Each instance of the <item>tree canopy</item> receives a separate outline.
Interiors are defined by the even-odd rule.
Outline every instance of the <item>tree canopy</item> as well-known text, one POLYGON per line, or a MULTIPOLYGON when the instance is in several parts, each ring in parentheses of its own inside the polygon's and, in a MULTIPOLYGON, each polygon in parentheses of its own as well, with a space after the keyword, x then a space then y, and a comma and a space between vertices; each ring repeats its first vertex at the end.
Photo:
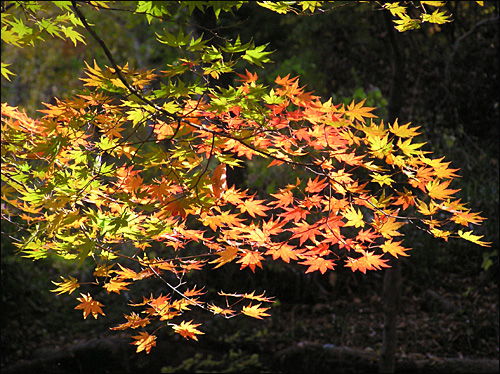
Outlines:
MULTIPOLYGON (((134 337, 137 352, 151 352, 159 328, 168 327, 185 338, 197 340, 203 329, 188 316, 193 307, 227 318, 243 315, 259 319, 266 317, 274 298, 263 293, 222 291, 209 295, 205 284, 189 285, 187 274, 209 267, 216 269, 232 262, 255 273, 267 261, 296 262, 305 273, 333 271, 339 265, 364 273, 389 267, 388 259, 409 255, 409 243, 403 244, 405 228, 410 226, 443 241, 462 239, 483 246, 490 245, 471 229, 485 220, 457 197, 452 182, 458 171, 442 158, 435 158, 418 139, 421 126, 378 119, 364 100, 341 103, 319 97, 300 84, 299 78, 288 74, 275 76, 271 85, 261 81, 262 68, 272 60, 272 50, 251 40, 222 38, 216 29, 204 29, 193 21, 195 12, 219 17, 237 12, 248 2, 150 2, 73 1, 69 2, 7 2, 2 2, 2 41, 10 46, 43 48, 43 39, 56 36, 75 45, 97 43, 107 62, 85 61, 83 88, 69 97, 52 100, 36 117, 7 102, 2 103, 2 219, 16 224, 16 245, 22 256, 36 261, 52 255, 79 265, 92 263, 93 281, 83 281, 64 273, 53 291, 59 294, 79 291, 78 306, 84 317, 105 315, 105 306, 92 295, 95 289, 121 295, 140 280, 155 278, 168 287, 168 293, 144 295, 141 300, 129 300, 132 310, 114 330, 141 329, 134 337), (170 60, 166 66, 143 68, 118 62, 114 48, 101 31, 106 26, 91 20, 91 13, 125 12, 161 27, 154 35, 170 60), (257 159, 266 164, 269 172, 290 177, 278 181, 264 193, 242 188, 228 177, 232 170, 257 159)), ((397 32, 411 32, 425 23, 440 25, 451 21, 442 1, 421 1, 419 7, 397 3, 377 3, 378 9, 390 13, 397 32)), ((318 12, 333 12, 347 2, 258 2, 259 6, 281 14, 313 15, 318 12)), ((20 72, 2 60, 2 75, 7 79, 20 72)))

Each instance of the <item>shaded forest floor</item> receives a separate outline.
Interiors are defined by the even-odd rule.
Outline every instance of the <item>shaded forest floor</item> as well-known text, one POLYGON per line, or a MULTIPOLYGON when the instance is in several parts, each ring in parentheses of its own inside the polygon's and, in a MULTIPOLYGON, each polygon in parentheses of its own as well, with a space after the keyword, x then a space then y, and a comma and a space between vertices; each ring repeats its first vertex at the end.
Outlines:
MULTIPOLYGON (((382 271, 362 277, 339 268, 337 273, 309 276, 292 272, 264 272, 263 283, 273 285, 267 295, 278 294, 279 303, 270 310, 271 316, 261 321, 248 318, 220 319, 212 317, 202 311, 193 320, 204 325, 200 327, 206 334, 200 336, 198 342, 185 340, 162 329, 158 339, 158 345, 149 356, 142 353, 135 355, 130 336, 107 329, 123 321, 123 311, 113 304, 112 297, 105 301, 107 318, 82 320, 80 311, 74 311, 74 297, 57 297, 46 290, 54 288, 47 279, 47 274, 54 271, 27 261, 8 258, 2 260, 2 369, 22 362, 52 355, 59 350, 99 338, 122 337, 126 342, 126 354, 146 366, 149 361, 154 360, 159 371, 163 367, 165 372, 242 371, 264 372, 272 370, 274 354, 288 348, 311 345, 327 347, 348 347, 375 354, 380 352, 383 321, 381 292, 382 288, 382 271)), ((398 358, 420 359, 465 358, 498 359, 499 351, 498 274, 494 272, 465 276, 451 266, 444 275, 438 271, 415 277, 411 266, 405 265, 403 269, 402 303, 398 323, 398 358)), ((258 289, 260 285, 250 284, 258 289)))

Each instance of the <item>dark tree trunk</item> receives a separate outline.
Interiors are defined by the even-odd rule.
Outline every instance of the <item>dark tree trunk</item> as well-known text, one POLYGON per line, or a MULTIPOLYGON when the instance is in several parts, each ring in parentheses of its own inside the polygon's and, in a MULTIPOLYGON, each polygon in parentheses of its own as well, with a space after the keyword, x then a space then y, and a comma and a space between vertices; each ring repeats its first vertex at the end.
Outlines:
MULTIPOLYGON (((401 264, 400 260, 391 261, 391 268, 387 269, 384 278, 383 296, 384 318, 384 324, 382 340, 382 348, 379 365, 379 371, 383 373, 393 373, 395 370, 395 355, 397 344, 397 315, 399 310, 401 287, 401 264)), ((393 123, 399 115, 402 106, 403 100, 404 63, 392 21, 387 11, 384 15, 393 55, 391 90, 388 105, 388 122, 393 123)))

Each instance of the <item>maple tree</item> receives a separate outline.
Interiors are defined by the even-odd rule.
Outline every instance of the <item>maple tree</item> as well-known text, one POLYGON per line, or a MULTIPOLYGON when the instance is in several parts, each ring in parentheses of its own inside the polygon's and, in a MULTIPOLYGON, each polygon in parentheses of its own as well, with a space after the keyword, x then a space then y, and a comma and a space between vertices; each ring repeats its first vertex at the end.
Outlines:
MULTIPOLYGON (((16 244, 22 256, 36 261, 53 255, 74 263, 93 262, 95 281, 85 283, 70 275, 61 278, 53 291, 59 294, 85 289, 77 299, 84 318, 104 316, 105 305, 90 296, 94 289, 119 294, 140 280, 156 278, 168 287, 171 293, 145 296, 128 304, 133 310, 114 330, 143 329, 133 337, 138 352, 149 352, 156 344, 156 332, 165 326, 189 340, 203 333, 188 314, 195 307, 229 319, 241 315, 259 319, 266 317, 274 299, 264 294, 218 292, 221 304, 206 300, 203 284, 189 288, 185 274, 209 267, 216 269, 232 262, 255 273, 265 261, 276 260, 303 265, 305 273, 333 271, 339 265, 364 273, 389 267, 388 259, 409 255, 410 248, 403 246, 403 227, 409 224, 439 239, 461 238, 482 246, 490 245, 470 229, 485 220, 454 195, 459 191, 450 186, 458 171, 442 158, 433 158, 418 140, 419 126, 380 121, 362 101, 345 105, 322 99, 299 84, 299 77, 277 76, 272 87, 265 86, 251 66, 261 67, 270 61, 271 52, 251 41, 227 40, 220 47, 209 43, 209 37, 189 35, 181 26, 176 33, 157 34, 158 43, 179 51, 179 57, 162 70, 138 70, 126 64, 119 67, 95 26, 89 24, 83 11, 110 9, 109 1, 74 2, 51 2, 65 13, 55 18, 34 17, 37 30, 8 13, 3 18, 2 41, 17 46, 30 45, 47 34, 84 43, 83 34, 74 28, 84 29, 103 49, 110 65, 87 63, 83 80, 84 89, 73 97, 45 104, 42 118, 31 118, 18 108, 2 102, 2 219, 14 221, 23 235, 16 244), (299 176, 294 180, 284 180, 268 197, 227 184, 226 171, 254 158, 266 159, 270 171, 287 167, 299 176), (237 74, 236 84, 225 89, 209 84, 226 74, 237 74)), ((147 18, 148 22, 168 22, 174 13, 188 18, 194 11, 233 12, 246 2, 140 2, 134 3, 134 12, 147 18)), ((450 17, 440 10, 444 2, 421 2, 423 12, 418 22, 408 17, 404 6, 392 2, 380 6, 394 14, 398 31, 408 31, 422 22, 442 24, 450 17), (430 14, 426 6, 438 7, 430 14)), ((323 2, 298 2, 259 2, 261 6, 280 13, 317 11, 323 2)), ((32 15, 45 7, 38 2, 11 2, 32 15)), ((8 79, 12 73, 2 62, 2 74, 8 79)))

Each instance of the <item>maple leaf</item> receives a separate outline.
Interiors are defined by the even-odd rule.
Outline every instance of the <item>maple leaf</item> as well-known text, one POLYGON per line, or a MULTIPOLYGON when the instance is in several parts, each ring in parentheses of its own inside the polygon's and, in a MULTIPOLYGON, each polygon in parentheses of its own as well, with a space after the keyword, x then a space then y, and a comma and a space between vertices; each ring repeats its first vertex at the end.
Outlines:
POLYGON ((150 323, 150 322, 149 318, 141 318, 137 313, 133 312, 132 312, 130 316, 126 315, 124 315, 128 322, 124 323, 112 328, 109 329, 114 330, 124 330, 128 328, 130 328, 135 329, 140 327, 144 327, 150 323))
POLYGON ((465 232, 463 230, 459 230, 458 233, 459 236, 464 239, 485 247, 489 247, 491 246, 491 242, 484 242, 479 240, 484 236, 473 235, 473 231, 465 232))
POLYGON ((101 302, 94 300, 88 293, 87 295, 81 294, 82 298, 77 298, 78 301, 80 301, 80 304, 75 307, 74 309, 83 309, 83 315, 85 320, 89 314, 92 314, 95 319, 97 319, 99 313, 100 314, 105 315, 101 309, 104 305, 100 303, 101 302))
POLYGON ((361 242, 373 242, 376 238, 380 237, 376 234, 371 230, 371 229, 366 231, 362 230, 359 231, 356 237, 356 241, 361 242))
POLYGON ((104 288, 106 289, 108 293, 113 292, 114 292, 118 294, 123 290, 130 290, 125 286, 132 284, 129 282, 124 282, 119 280, 113 279, 111 279, 109 283, 104 284, 104 288))
POLYGON ((266 216, 266 215, 265 211, 271 209, 261 204, 259 204, 265 200, 254 200, 253 196, 252 196, 238 204, 237 208, 238 207, 242 213, 248 212, 254 219, 257 215, 262 216, 266 216))
POLYGON ((370 112, 377 108, 371 107, 363 107, 364 103, 365 103, 366 99, 363 99, 362 101, 357 104, 355 104, 354 99, 350 104, 345 112, 345 114, 352 118, 357 120, 364 124, 365 122, 364 117, 367 118, 376 118, 376 116, 370 112))
POLYGON ((367 134, 366 141, 370 147, 371 152, 374 156, 378 158, 382 158, 391 152, 392 146, 392 141, 388 140, 389 135, 387 134, 385 137, 368 135, 367 134))
POLYGON ((393 126, 389 125, 389 131, 390 131, 394 134, 399 137, 405 138, 410 137, 414 137, 421 134, 421 133, 416 132, 420 127, 421 126, 410 128, 409 129, 409 124, 410 126, 411 122, 401 126, 398 125, 398 120, 396 119, 393 124, 393 126))
POLYGON ((224 227, 225 225, 230 226, 239 226, 243 221, 243 219, 237 217, 237 214, 232 214, 228 211, 224 211, 217 215, 210 215, 204 214, 202 217, 203 221, 202 221, 205 226, 209 225, 212 230, 216 231, 218 227, 224 227))
POLYGON ((399 195, 398 199, 392 204, 399 205, 403 205, 403 210, 407 209, 409 205, 415 205, 415 199, 411 191, 409 191, 405 188, 404 187, 404 192, 397 191, 395 192, 399 195))
POLYGON ((245 68, 246 74, 246 75, 235 73, 241 78, 243 79, 239 80, 239 79, 236 81, 241 81, 247 83, 249 83, 256 82, 258 78, 257 73, 255 73, 253 74, 246 69, 245 68))
POLYGON ((297 206, 293 206, 295 207, 289 207, 291 208, 286 207, 283 209, 287 212, 283 213, 280 213, 278 216, 285 218, 288 221, 293 219, 295 223, 296 223, 302 219, 305 219, 310 212, 297 206))
POLYGON ((422 152, 416 150, 420 148, 420 147, 426 144, 427 143, 419 143, 411 144, 411 138, 402 142, 401 139, 398 140, 397 145, 401 151, 403 151, 404 154, 408 156, 412 156, 414 154, 422 152))
POLYGON ((247 306, 243 306, 242 313, 248 316, 259 319, 262 319, 262 317, 269 316, 269 314, 264 312, 271 308, 260 308, 261 304, 261 303, 254 305, 253 307, 251 303, 247 306))
POLYGON ((69 276, 69 280, 61 276, 62 282, 56 282, 52 281, 52 283, 59 287, 55 288, 57 289, 51 290, 51 292, 57 292, 58 295, 68 292, 70 294, 80 286, 77 279, 73 278, 74 277, 69 276))
POLYGON ((123 267, 119 262, 118 265, 121 269, 122 270, 113 270, 113 271, 119 278, 126 279, 136 279, 138 275, 136 272, 128 268, 123 267))
POLYGON ((422 20, 427 22, 439 24, 443 24, 447 22, 451 22, 450 17, 450 15, 448 15, 444 12, 440 12, 437 8, 432 14, 423 14, 422 16, 422 20))
POLYGON ((236 257, 238 250, 238 248, 234 246, 228 246, 223 251, 216 253, 220 257, 215 260, 211 261, 210 264, 216 264, 218 265, 213 268, 215 269, 220 267, 231 261, 236 257))
POLYGON ((416 200, 416 206, 418 211, 422 214, 427 216, 431 216, 435 214, 439 211, 438 206, 432 200, 428 205, 424 202, 417 199, 416 200))
POLYGON ((260 295, 254 295, 256 291, 252 291, 250 294, 246 293, 240 296, 247 299, 259 301, 264 302, 271 302, 274 301, 270 298, 264 296, 264 292, 260 295))
POLYGON ((335 265, 335 261, 328 259, 324 259, 323 257, 317 256, 312 256, 303 261, 298 264, 309 265, 309 267, 306 271, 305 274, 318 270, 323 274, 329 269, 333 270, 335 265))
POLYGON ((307 182, 307 186, 305 189, 306 192, 313 193, 321 192, 327 185, 328 187, 328 183, 325 178, 319 180, 319 176, 317 176, 314 180, 314 181, 309 178, 309 181, 307 182))
POLYGON ((343 217, 347 219, 348 220, 345 226, 364 227, 365 223, 363 219, 363 215, 362 213, 358 208, 357 212, 356 209, 352 206, 345 210, 347 211, 342 213, 343 217))
POLYGON ((395 217, 387 217, 378 217, 371 223, 375 230, 381 234, 384 238, 389 239, 394 236, 402 236, 402 234, 397 231, 400 227, 406 224, 405 222, 397 222, 395 217))
POLYGON ((460 212, 462 211, 460 211, 455 213, 451 220, 458 224, 462 225, 467 227, 470 223, 475 224, 481 224, 479 223, 483 221, 486 219, 478 215, 482 212, 473 213, 469 211, 460 212))
POLYGON ((296 223, 296 227, 288 229, 293 233, 293 237, 292 235, 291 239, 300 238, 300 242, 299 245, 301 245, 309 239, 314 243, 316 243, 316 235, 321 234, 318 225, 312 225, 305 221, 301 221, 303 222, 296 223))
POLYGON ((217 314, 221 314, 225 316, 230 316, 234 315, 235 311, 231 309, 225 309, 215 305, 211 304, 212 305, 208 305, 209 310, 213 311, 211 312, 213 313, 217 315, 217 314))
POLYGON ((390 176, 391 175, 382 175, 377 173, 373 173, 372 175, 371 173, 372 181, 373 182, 377 182, 381 187, 384 185, 386 185, 391 186, 394 181, 390 176))
POLYGON ((361 249, 357 251, 364 255, 356 259, 347 256, 345 267, 350 267, 353 272, 358 270, 366 274, 366 270, 381 270, 382 267, 391 267, 385 263, 389 260, 380 259, 384 255, 377 255, 372 252, 365 251, 361 249))
POLYGON ((451 189, 447 189, 452 180, 450 179, 440 183, 440 180, 429 181, 426 186, 429 195, 432 199, 443 200, 448 198, 452 195, 461 190, 458 189, 455 190, 451 189))
POLYGON ((410 250, 409 248, 405 248, 399 245, 402 241, 397 242, 393 242, 392 239, 390 239, 386 241, 380 246, 384 253, 390 252, 389 253, 394 257, 398 258, 398 255, 406 256, 410 256, 404 252, 410 250))
POLYGON ((276 244, 265 253, 267 255, 272 255, 274 261, 275 259, 281 258, 284 262, 289 263, 291 258, 293 260, 298 260, 297 253, 294 246, 289 245, 285 243, 284 243, 280 245, 276 244))
POLYGON ((196 335, 197 334, 205 334, 195 328, 199 326, 202 324, 192 324, 192 320, 188 322, 182 321, 180 325, 173 325, 173 328, 176 333, 178 333, 186 339, 190 338, 197 341, 198 339, 196 335))
POLYGON ((400 5, 399 2, 394 2, 396 3, 386 3, 382 6, 385 8, 389 10, 393 16, 403 17, 406 13, 406 7, 400 5))
POLYGON ((204 288, 196 290, 196 285, 192 288, 194 289, 188 290, 190 289, 186 290, 183 294, 185 294, 183 295, 190 298, 196 296, 200 296, 206 294, 206 292, 203 292, 203 289, 204 288))
POLYGON ((131 337, 137 341, 134 342, 130 344, 135 345, 137 345, 136 353, 138 353, 144 350, 148 355, 153 347, 156 346, 156 336, 154 335, 150 335, 146 332, 141 332, 136 336, 131 337))
POLYGON ((255 272, 255 266, 262 268, 261 260, 265 260, 259 252, 255 251, 245 251, 245 254, 236 262, 242 264, 240 268, 240 270, 241 270, 248 266, 253 271, 251 272, 255 272))

